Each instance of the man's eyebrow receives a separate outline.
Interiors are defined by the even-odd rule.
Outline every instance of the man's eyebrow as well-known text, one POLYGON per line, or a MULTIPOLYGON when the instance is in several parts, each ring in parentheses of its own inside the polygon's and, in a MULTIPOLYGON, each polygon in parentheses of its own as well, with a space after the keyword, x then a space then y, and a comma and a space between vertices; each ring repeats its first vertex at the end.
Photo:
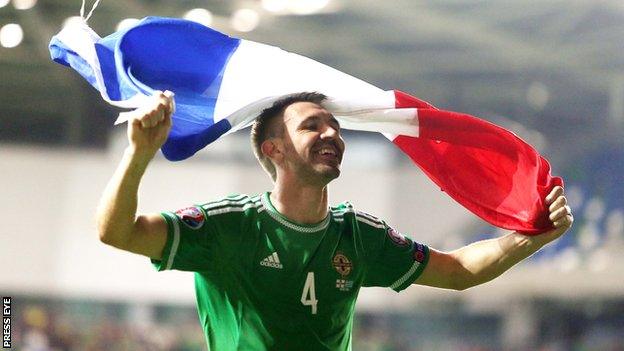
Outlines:
MULTIPOLYGON (((313 120, 317 121, 321 119, 322 119, 325 114, 319 114, 315 113, 307 117, 303 120, 301 121, 299 125, 301 125, 311 120, 313 120)), ((334 116, 330 114, 329 121, 330 123, 334 123, 335 124, 340 128, 340 123, 334 116)))

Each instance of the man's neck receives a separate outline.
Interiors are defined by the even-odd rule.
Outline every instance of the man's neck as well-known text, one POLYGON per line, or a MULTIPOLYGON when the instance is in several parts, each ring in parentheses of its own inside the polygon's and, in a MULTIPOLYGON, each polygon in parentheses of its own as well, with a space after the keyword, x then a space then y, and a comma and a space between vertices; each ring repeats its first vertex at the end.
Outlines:
POLYGON ((282 215, 295 222, 305 224, 312 224, 320 222, 327 216, 328 210, 328 205, 327 186, 311 185, 304 185, 297 182, 289 182, 282 179, 278 179, 270 196, 270 199, 273 205, 282 215))

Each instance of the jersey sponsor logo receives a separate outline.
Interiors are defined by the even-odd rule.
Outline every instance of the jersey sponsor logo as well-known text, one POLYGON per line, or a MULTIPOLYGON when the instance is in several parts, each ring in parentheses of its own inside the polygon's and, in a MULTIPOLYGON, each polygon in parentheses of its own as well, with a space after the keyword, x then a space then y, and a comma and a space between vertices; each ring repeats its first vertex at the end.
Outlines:
POLYGON ((205 221, 205 217, 203 213, 199 208, 193 206, 191 207, 184 208, 174 212, 180 220, 192 229, 199 229, 203 225, 205 221))
POLYGON ((272 254, 265 258, 260 262, 260 265, 279 269, 283 269, 283 265, 281 263, 277 254, 277 252, 273 252, 272 254))
POLYGON ((340 252, 337 252, 334 256, 332 260, 332 265, 341 276, 345 277, 351 273, 353 267, 352 263, 347 256, 340 252))
POLYGON ((392 228, 388 228, 387 233, 388 236, 392 241, 393 242, 399 246, 406 246, 410 244, 410 240, 403 235, 392 228))
POLYGON ((418 243, 417 242, 414 246, 413 251, 413 259, 418 262, 421 263, 423 263, 425 259, 424 247, 422 244, 418 243))

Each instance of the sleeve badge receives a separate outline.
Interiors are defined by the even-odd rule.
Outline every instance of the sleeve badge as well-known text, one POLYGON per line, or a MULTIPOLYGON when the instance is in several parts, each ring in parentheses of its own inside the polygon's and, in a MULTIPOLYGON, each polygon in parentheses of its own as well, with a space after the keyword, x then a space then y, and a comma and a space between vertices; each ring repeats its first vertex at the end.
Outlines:
POLYGON ((203 213, 199 208, 193 206, 191 207, 187 207, 179 210, 175 212, 176 216, 185 224, 190 228, 195 230, 201 228, 205 221, 205 217, 203 213))
POLYGON ((387 230, 387 234, 388 236, 396 245, 401 246, 406 246, 410 244, 410 239, 406 238, 405 236, 393 229, 393 228, 389 227, 387 230))
POLYGON ((413 259, 418 262, 421 263, 423 263, 425 259, 425 255, 424 250, 425 250, 423 245, 419 243, 415 243, 413 250, 413 259))

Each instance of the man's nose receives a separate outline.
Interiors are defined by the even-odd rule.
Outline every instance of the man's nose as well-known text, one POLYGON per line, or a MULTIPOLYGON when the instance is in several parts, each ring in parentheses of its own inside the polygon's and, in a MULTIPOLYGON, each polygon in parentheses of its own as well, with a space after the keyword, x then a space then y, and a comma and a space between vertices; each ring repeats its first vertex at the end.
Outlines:
POLYGON ((327 138, 337 138, 339 135, 339 131, 331 126, 329 125, 326 125, 322 134, 322 137, 327 138))

